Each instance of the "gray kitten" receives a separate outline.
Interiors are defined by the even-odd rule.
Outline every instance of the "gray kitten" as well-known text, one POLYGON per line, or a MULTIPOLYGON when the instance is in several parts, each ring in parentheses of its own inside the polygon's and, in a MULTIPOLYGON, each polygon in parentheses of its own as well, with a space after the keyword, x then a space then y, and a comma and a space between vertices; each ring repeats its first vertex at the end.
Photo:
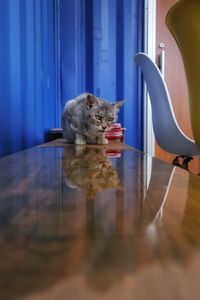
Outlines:
POLYGON ((110 128, 112 124, 117 122, 119 108, 123 105, 124 101, 120 101, 112 104, 103 99, 95 97, 94 95, 86 93, 80 95, 74 99, 70 100, 66 103, 62 117, 62 122, 63 136, 65 140, 69 143, 82 144, 92 143, 93 144, 106 144, 109 142, 105 137, 105 132, 110 128))

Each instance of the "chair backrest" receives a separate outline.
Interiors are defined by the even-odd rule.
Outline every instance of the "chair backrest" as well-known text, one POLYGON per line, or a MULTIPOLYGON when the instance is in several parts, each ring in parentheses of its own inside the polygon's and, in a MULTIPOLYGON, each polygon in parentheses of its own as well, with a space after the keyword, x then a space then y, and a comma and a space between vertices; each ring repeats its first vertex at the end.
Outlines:
POLYGON ((172 34, 178 46, 183 59, 188 87, 189 100, 190 114, 192 129, 195 141, 200 148, 200 83, 199 79, 200 75, 200 32, 200 0, 181 0, 171 7, 166 17, 166 24, 169 30, 172 34))
POLYGON ((188 156, 199 155, 199 151, 195 144, 193 140, 187 137, 182 131, 177 123, 171 102, 170 96, 167 87, 160 71, 157 66, 150 58, 147 54, 143 53, 139 53, 135 55, 135 63, 139 65, 142 70, 144 79, 146 83, 147 88, 151 101, 152 113, 153 127, 156 140, 160 147, 166 151, 171 153, 184 155, 188 156))

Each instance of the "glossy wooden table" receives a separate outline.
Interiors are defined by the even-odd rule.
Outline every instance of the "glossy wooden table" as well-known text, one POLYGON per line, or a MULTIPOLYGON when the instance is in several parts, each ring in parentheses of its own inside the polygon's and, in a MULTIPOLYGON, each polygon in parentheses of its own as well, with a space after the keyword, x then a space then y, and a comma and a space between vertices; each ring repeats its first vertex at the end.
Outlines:
POLYGON ((139 152, 124 145, 92 146, 85 148, 65 145, 61 140, 44 146, 40 146, 0 159, 0 299, 57 300, 108 300, 133 300, 161 300, 200 299, 200 177, 196 176, 139 152))

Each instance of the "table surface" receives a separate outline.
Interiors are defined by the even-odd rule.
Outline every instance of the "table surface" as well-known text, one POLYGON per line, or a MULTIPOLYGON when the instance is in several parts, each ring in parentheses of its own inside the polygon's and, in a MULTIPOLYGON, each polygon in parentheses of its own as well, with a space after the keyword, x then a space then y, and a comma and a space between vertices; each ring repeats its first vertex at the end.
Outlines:
POLYGON ((0 299, 59 300, 65 299, 76 300, 122 300, 132 299, 141 300, 161 300, 200 299, 200 177, 151 157, 123 144, 113 144, 105 146, 79 146, 67 145, 61 140, 35 147, 0 159, 0 299))

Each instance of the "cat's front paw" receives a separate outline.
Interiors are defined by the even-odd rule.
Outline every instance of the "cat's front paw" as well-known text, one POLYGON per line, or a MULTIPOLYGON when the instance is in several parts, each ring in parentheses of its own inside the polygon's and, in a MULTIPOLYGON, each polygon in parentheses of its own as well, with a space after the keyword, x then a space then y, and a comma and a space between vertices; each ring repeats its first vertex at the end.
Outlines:
POLYGON ((105 138, 98 138, 97 140, 97 144, 108 144, 108 140, 105 138))
POLYGON ((75 142, 76 145, 85 145, 86 144, 86 140, 82 137, 78 136, 80 137, 76 137, 75 142))

